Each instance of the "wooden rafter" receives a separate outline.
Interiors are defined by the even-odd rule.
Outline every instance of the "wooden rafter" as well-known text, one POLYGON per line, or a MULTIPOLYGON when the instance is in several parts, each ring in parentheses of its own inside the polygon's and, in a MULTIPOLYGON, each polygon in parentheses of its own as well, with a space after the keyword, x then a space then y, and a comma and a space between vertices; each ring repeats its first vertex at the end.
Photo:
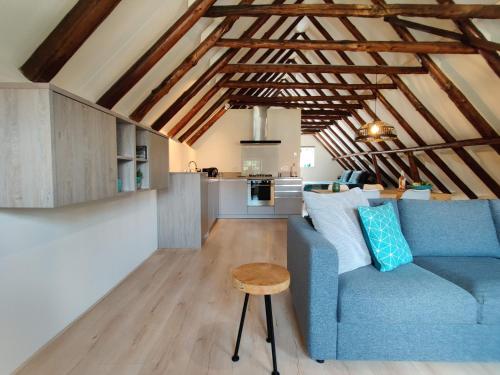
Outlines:
POLYGON ((392 16, 427 17, 456 19, 473 18, 479 18, 496 19, 500 18, 500 7, 493 5, 444 5, 422 4, 417 5, 409 4, 371 5, 356 5, 310 4, 285 4, 283 5, 241 5, 213 6, 206 14, 207 17, 216 17, 237 16, 246 17, 250 16, 254 17, 266 15, 291 16, 338 17, 367 17, 374 18, 392 16))
POLYGON ((265 102, 274 103, 304 102, 308 102, 312 101, 319 102, 329 102, 345 100, 371 100, 375 99, 375 95, 371 94, 367 95, 346 95, 332 96, 316 95, 304 96, 300 95, 283 97, 284 96, 279 96, 272 98, 263 98, 246 95, 230 95, 229 100, 244 102, 257 100, 265 102))
MULTIPOLYGON (((500 44, 488 41, 474 24, 468 19, 461 19, 459 20, 455 20, 455 23, 465 36, 468 42, 478 48, 480 53, 496 74, 498 76, 500 76, 500 59, 497 52, 499 48, 500 44)), ((441 4, 454 4, 453 0, 436 0, 441 4)))
MULTIPOLYGON (((469 121, 474 128, 485 138, 492 138, 497 136, 497 133, 461 91, 446 75, 432 59, 431 57, 426 54, 418 54, 418 57, 424 67, 428 70, 430 75, 435 81, 447 94, 457 108, 469 121)), ((405 41, 412 42, 416 40, 406 28, 398 26, 392 26, 401 39, 405 41)), ((371 0, 375 3, 385 5, 385 0, 371 0)), ((498 154, 500 154, 500 147, 494 147, 498 154)), ((497 183, 498 191, 494 194, 500 193, 500 188, 497 183)))
MULTIPOLYGON (((466 35, 452 31, 431 26, 407 20, 400 19, 396 17, 387 17, 383 20, 393 25, 425 32, 442 37, 460 41, 464 44, 466 44, 478 49, 483 49, 494 52, 500 49, 500 43, 498 43, 486 40, 473 35, 466 35)), ((457 23, 461 24, 465 21, 457 21, 457 23)))
POLYGON ((373 84, 352 84, 330 83, 324 83, 282 82, 277 82, 269 83, 253 81, 227 81, 222 83, 218 82, 219 87, 236 88, 250 88, 257 89, 262 88, 285 89, 317 90, 324 89, 349 90, 358 90, 381 89, 397 89, 396 85, 391 83, 382 83, 377 85, 373 84))
MULTIPOLYGON (((169 136, 174 136, 184 128, 191 119, 208 101, 220 88, 220 86, 215 86, 209 91, 215 90, 213 94, 207 95, 205 93, 203 102, 199 102, 193 107, 188 115, 184 116, 182 120, 177 123, 169 132, 169 136)), ((202 121, 198 121, 190 127, 181 137, 183 141, 189 137, 198 127, 202 125, 202 121)), ((264 35, 273 35, 285 19, 281 18, 274 23, 264 35)), ((204 119, 209 118, 216 109, 223 104, 223 101, 214 106, 210 107, 202 116, 204 119)), ((289 26, 280 37, 285 37, 293 30, 300 20, 299 18, 295 21, 289 26)), ((239 60, 243 62, 247 61, 254 55, 255 51, 249 51, 239 60)), ((270 60, 274 61, 279 58, 287 59, 289 57, 285 54, 282 58, 283 52, 275 53, 275 56, 270 60)), ((263 54, 258 61, 263 61, 267 58, 269 54, 263 54)), ((232 76, 230 75, 225 75, 219 82, 227 80, 232 76)), ((226 94, 231 94, 232 90, 226 94)))
MULTIPOLYGON (((454 141, 453 137, 445 128, 417 98, 406 85, 398 76, 394 75, 391 78, 398 88, 403 93, 413 106, 442 137, 447 141, 454 141)), ((465 194, 471 198, 477 197, 467 186, 448 166, 445 162, 432 152, 428 153, 431 158, 443 171, 465 194)), ((481 166, 464 150, 457 149, 455 151, 459 156, 484 183, 494 188, 495 184, 481 166)), ((357 40, 366 40, 363 36, 349 19, 345 18, 339 18, 343 24, 357 40)), ((411 131, 411 126, 409 126, 405 129, 414 140, 421 145, 426 143, 420 138, 413 136, 417 133, 411 131)), ((385 60, 377 53, 369 53, 377 64, 386 64, 385 60)), ((322 33, 326 38, 331 37, 326 30, 323 29, 322 33)), ((385 101, 384 96, 379 93, 379 97, 385 104, 390 102, 385 101)), ((350 59, 346 55, 341 53, 342 58, 347 62, 350 59)), ((394 112, 388 104, 386 107, 389 111, 394 112)), ((405 122, 399 123, 405 128, 405 122)), ((316 26, 321 28, 321 25, 316 22, 316 26)), ((363 81, 369 82, 367 79, 363 81)))
POLYGON ((302 65, 298 64, 227 64, 220 71, 224 73, 329 73, 333 74, 337 73, 368 74, 424 74, 428 71, 422 67, 402 66, 385 66, 369 65, 365 66, 357 65, 322 65, 306 64, 302 65))
POLYGON ((37 82, 49 82, 60 70, 94 31, 115 8, 120 2, 120 0, 103 0, 97 1, 79 0, 76 4, 66 15, 61 21, 20 68, 22 72, 29 80, 37 82))
MULTIPOLYGON (((158 130, 162 129, 172 118, 181 109, 213 79, 217 73, 221 72, 221 68, 225 66, 237 53, 238 49, 229 49, 202 75, 186 90, 156 119, 152 125, 153 129, 158 130)), ((269 20, 270 16, 264 16, 259 18, 243 33, 242 37, 251 37, 269 20)), ((275 0, 275 4, 280 4, 285 0, 275 0)), ((138 120, 140 116, 131 116, 134 120, 138 120)))
MULTIPOLYGON (((164 33, 160 37, 138 60, 100 97, 97 103, 108 109, 112 107, 146 75, 156 64, 189 30, 205 13, 216 0, 196 0, 178 20, 164 33)), ((227 23, 224 27, 230 27, 227 23)))
POLYGON ((362 152, 346 156, 338 157, 340 158, 349 157, 357 155, 388 154, 403 153, 423 151, 429 150, 448 149, 453 149, 467 147, 487 145, 496 145, 500 144, 500 137, 497 137, 489 139, 481 138, 477 138, 457 141, 449 143, 442 143, 422 146, 408 147, 396 149, 377 151, 372 151, 362 152))
MULTIPOLYGON (((226 17, 210 34, 207 38, 202 41, 194 51, 190 54, 169 74, 162 80, 138 106, 131 115, 131 117, 136 119, 144 117, 163 97, 167 95, 174 86, 196 65, 224 34, 228 32, 237 20, 239 17, 226 17)), ((242 0, 241 3, 250 3, 254 0, 242 0)))
POLYGON ((244 39, 220 39, 214 44, 219 47, 238 48, 269 49, 285 49, 308 50, 328 50, 341 51, 364 52, 382 52, 405 53, 453 54, 471 54, 478 53, 476 49, 459 42, 413 42, 409 43, 400 41, 370 41, 360 42, 344 40, 340 41, 326 41, 316 40, 312 41, 298 40, 286 40, 256 39, 246 38, 244 39))

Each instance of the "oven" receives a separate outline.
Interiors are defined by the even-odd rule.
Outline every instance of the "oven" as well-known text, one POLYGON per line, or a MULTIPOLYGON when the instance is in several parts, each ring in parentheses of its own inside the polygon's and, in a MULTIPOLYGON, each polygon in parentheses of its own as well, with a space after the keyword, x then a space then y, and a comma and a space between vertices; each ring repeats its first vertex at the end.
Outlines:
POLYGON ((270 179, 247 179, 248 191, 248 195, 247 206, 274 206, 274 180, 270 179))

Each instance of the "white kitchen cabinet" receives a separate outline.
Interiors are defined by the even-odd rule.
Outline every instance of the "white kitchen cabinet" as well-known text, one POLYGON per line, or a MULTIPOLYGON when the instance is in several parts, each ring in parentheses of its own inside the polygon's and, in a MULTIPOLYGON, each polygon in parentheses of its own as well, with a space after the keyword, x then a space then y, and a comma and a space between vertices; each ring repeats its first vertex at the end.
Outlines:
POLYGON ((221 179, 219 183, 219 216, 230 215, 247 215, 247 179, 221 179))

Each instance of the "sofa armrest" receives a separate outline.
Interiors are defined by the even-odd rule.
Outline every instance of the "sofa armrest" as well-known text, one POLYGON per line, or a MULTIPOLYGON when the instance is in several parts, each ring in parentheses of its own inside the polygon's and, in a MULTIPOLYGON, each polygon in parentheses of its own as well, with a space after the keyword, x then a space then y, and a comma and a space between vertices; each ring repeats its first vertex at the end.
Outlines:
POLYGON ((308 353, 314 359, 336 359, 337 331, 338 268, 338 258, 336 249, 301 216, 290 216, 288 222, 287 249, 287 258, 288 268, 291 274, 291 295, 299 326, 304 339, 308 353))

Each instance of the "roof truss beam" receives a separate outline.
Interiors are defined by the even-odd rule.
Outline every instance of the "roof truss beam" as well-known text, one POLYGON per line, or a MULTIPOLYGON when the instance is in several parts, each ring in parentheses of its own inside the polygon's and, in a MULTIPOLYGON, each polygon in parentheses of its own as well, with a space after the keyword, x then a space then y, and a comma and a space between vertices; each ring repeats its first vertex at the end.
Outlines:
POLYGON ((340 17, 366 17, 373 18, 393 16, 424 17, 454 19, 477 18, 496 19, 500 18, 500 7, 495 5, 461 5, 449 4, 445 5, 423 4, 416 5, 410 4, 372 5, 303 4, 285 4, 281 5, 240 5, 212 6, 205 15, 207 17, 225 17, 230 16, 251 17, 255 17, 267 15, 288 16, 340 17))
POLYGON ((219 39, 214 46, 233 48, 272 49, 322 50, 346 51, 359 52, 381 52, 404 53, 456 54, 471 54, 478 53, 476 49, 460 42, 414 42, 392 41, 365 41, 361 42, 345 40, 340 41, 304 40, 282 40, 260 39, 242 38, 244 39, 219 39))

